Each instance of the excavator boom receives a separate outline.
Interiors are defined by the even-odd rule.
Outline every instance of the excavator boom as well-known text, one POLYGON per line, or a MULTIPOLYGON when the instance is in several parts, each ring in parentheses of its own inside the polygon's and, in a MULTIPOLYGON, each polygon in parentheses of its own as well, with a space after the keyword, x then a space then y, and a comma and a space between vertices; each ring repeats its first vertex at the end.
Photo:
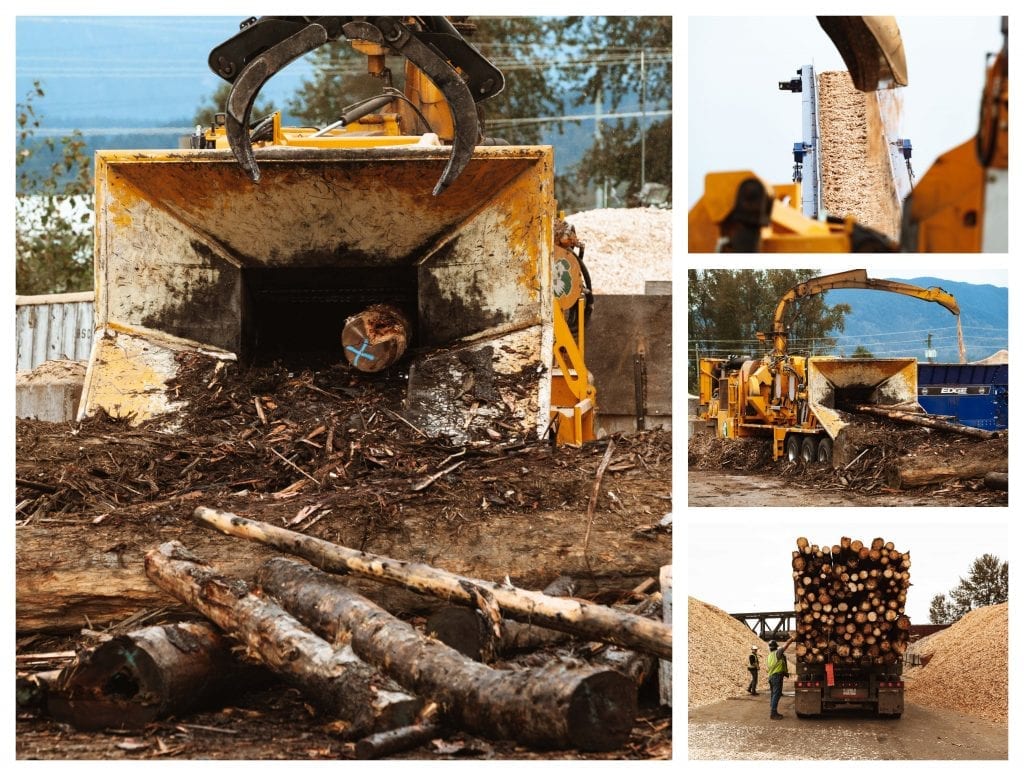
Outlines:
POLYGON ((836 289, 872 289, 905 295, 926 301, 938 303, 954 315, 959 316, 960 310, 955 297, 938 287, 924 288, 896 281, 869 278, 865 270, 859 269, 817 277, 796 285, 784 294, 778 303, 773 318, 772 338, 775 355, 784 355, 787 350, 788 331, 785 326, 785 317, 788 309, 792 302, 798 299, 823 293, 836 289))

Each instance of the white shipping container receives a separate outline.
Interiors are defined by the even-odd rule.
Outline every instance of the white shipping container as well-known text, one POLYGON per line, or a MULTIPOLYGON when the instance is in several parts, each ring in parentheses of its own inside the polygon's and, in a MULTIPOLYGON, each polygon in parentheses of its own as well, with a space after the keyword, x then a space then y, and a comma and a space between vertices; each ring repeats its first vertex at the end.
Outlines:
POLYGON ((93 314, 94 292, 30 296, 16 296, 16 371, 29 371, 45 361, 59 359, 85 362, 89 359, 93 336, 93 314))

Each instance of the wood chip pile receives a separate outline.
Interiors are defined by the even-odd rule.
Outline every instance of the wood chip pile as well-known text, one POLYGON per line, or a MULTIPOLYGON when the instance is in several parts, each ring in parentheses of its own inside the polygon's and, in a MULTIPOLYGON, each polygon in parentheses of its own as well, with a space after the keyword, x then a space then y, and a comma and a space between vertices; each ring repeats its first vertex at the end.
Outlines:
POLYGON ((904 673, 907 700, 919 704, 955 711, 971 716, 997 722, 1006 722, 1008 717, 1008 604, 1004 603, 971 611, 950 627, 915 645, 922 656, 932 656, 925 666, 907 668, 904 673))
POLYGON ((565 220, 574 226, 578 239, 585 244, 584 260, 591 277, 594 294, 645 294, 645 281, 670 281, 672 277, 672 211, 655 208, 618 208, 586 211, 567 216, 565 220))
POLYGON ((745 667, 752 645, 759 645, 762 667, 759 677, 759 685, 766 685, 764 661, 768 651, 766 643, 762 641, 745 625, 717 607, 689 597, 688 602, 688 702, 689 708, 710 704, 745 693, 751 677, 745 667))
POLYGON ((819 73, 818 83, 822 203, 829 214, 841 217, 852 214, 859 223, 877 230, 895 240, 899 239, 900 210, 876 92, 857 92, 846 70, 819 73))

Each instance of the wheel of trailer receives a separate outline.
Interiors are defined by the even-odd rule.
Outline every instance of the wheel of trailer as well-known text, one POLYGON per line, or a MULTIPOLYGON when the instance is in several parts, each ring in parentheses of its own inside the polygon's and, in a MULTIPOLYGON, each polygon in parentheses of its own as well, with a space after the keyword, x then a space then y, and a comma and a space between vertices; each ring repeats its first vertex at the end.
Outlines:
POLYGON ((806 436, 801 443, 800 454, 801 459, 806 463, 817 461, 817 438, 813 436, 806 436))
POLYGON ((787 438, 785 447, 786 457, 789 462, 793 462, 799 460, 801 453, 801 442, 800 435, 796 434, 792 434, 787 438))
POLYGON ((833 442, 829 437, 825 436, 820 439, 817 450, 817 456, 816 460, 820 463, 830 463, 832 458, 833 442))

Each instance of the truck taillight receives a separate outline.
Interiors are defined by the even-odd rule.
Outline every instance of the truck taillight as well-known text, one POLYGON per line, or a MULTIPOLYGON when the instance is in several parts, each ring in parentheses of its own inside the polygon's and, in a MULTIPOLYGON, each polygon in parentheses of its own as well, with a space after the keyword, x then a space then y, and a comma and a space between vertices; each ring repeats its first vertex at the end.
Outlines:
POLYGON ((896 688, 903 688, 904 684, 902 681, 896 681, 892 682, 880 682, 879 685, 881 687, 896 688))
POLYGON ((820 688, 821 686, 820 681, 797 681, 794 685, 798 688, 820 688))

